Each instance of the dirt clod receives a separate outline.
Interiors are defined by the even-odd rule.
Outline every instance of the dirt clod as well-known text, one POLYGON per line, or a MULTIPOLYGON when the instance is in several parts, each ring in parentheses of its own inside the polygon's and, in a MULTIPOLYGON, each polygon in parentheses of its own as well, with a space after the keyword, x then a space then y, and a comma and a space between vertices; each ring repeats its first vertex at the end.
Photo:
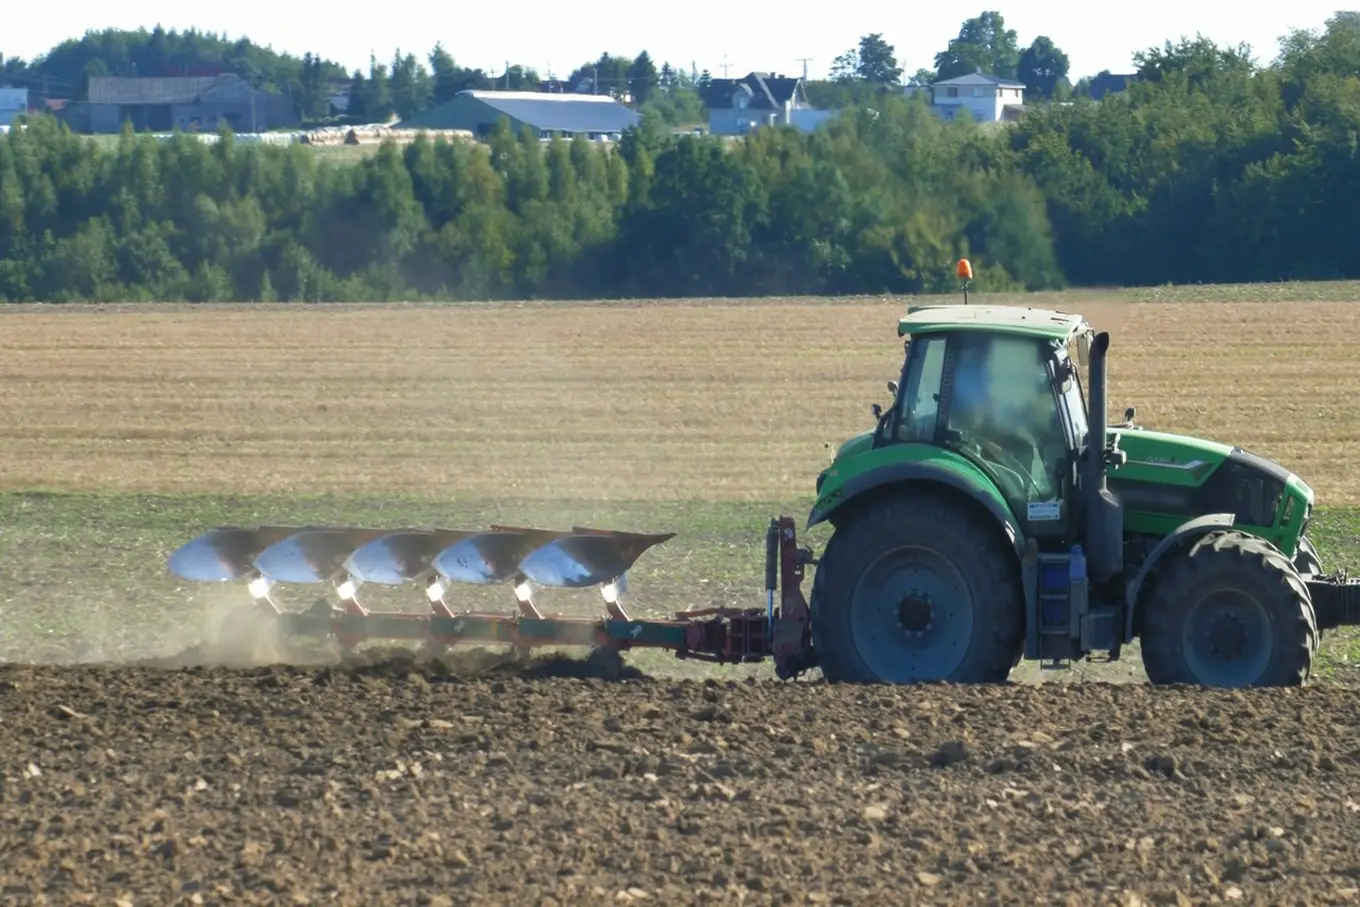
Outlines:
POLYGON ((720 684, 622 677, 606 657, 509 660, 482 653, 413 656, 378 652, 326 667, 182 668, 0 667, 0 726, 0 852, 6 853, 6 901, 326 904, 825 903, 981 902, 1041 903, 1346 903, 1355 897, 1360 838, 1354 832, 1360 763, 1347 757, 1322 772, 1307 756, 1320 739, 1338 754, 1360 752, 1360 696, 1343 687, 1237 693, 1104 684, 863 689, 808 683, 720 684), (1223 716, 1188 736, 1182 729, 1204 713, 1223 716))

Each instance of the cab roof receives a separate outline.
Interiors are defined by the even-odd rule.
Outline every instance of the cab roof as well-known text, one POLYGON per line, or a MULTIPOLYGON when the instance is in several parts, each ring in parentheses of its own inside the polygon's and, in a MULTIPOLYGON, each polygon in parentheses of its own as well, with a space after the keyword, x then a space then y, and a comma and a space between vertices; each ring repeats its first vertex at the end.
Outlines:
POLYGON ((1012 306, 949 304, 934 306, 911 306, 899 322, 898 336, 915 335, 961 330, 989 331, 1062 340, 1066 340, 1087 324, 1081 315, 1052 310, 1012 306))

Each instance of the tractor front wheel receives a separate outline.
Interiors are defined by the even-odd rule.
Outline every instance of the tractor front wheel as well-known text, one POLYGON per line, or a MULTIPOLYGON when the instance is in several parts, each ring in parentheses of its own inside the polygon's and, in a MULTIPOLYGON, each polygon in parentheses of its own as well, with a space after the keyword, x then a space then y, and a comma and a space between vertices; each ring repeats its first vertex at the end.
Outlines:
POLYGON ((873 501, 847 519, 828 542, 815 573, 811 604, 812 641, 824 678, 831 682, 904 683, 939 681, 977 683, 1005 681, 1023 651, 1024 597, 1016 556, 1001 527, 991 516, 945 492, 914 488, 873 501))
POLYGON ((1265 540, 1232 531, 1208 533, 1185 550, 1170 555, 1143 603, 1140 638, 1143 662, 1150 681, 1155 684, 1189 684, 1216 687, 1301 686, 1309 678, 1317 637, 1316 619, 1307 587, 1288 558, 1265 540))
POLYGON ((1324 571, 1318 554, 1308 537, 1304 536, 1299 539, 1298 548, 1293 563, 1297 571, 1303 576, 1321 576, 1324 571))

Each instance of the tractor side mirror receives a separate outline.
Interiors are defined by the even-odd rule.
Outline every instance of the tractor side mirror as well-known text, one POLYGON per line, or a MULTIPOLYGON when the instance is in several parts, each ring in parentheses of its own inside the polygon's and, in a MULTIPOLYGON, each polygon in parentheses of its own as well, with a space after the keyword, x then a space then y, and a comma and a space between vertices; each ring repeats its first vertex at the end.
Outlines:
POLYGON ((876 420, 881 420, 883 412, 882 405, 875 403, 871 405, 871 410, 876 420))
POLYGON ((1093 331, 1087 330, 1081 333, 1077 339, 1077 359, 1082 368, 1089 366, 1089 358, 1093 340, 1093 331))
POLYGON ((895 397, 898 391, 898 383, 894 380, 889 380, 887 383, 887 388, 890 394, 891 394, 895 397))

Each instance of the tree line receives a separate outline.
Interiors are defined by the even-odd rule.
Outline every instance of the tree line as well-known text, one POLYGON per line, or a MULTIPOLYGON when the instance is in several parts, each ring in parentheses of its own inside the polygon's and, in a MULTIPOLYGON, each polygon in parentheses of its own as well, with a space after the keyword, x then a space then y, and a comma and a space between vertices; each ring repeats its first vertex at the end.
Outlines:
MULTIPOLYGON (((645 49, 634 56, 604 53, 573 68, 567 75, 545 76, 531 67, 509 63, 501 73, 460 65, 440 42, 423 57, 398 48, 389 60, 371 56, 366 70, 346 71, 342 65, 309 52, 299 57, 256 45, 252 41, 195 30, 175 31, 158 26, 149 30, 102 29, 67 40, 32 61, 0 56, 0 82, 29 88, 33 99, 85 99, 92 76, 177 76, 232 72, 260 89, 288 95, 305 125, 326 122, 384 122, 391 117, 408 118, 467 89, 568 90, 587 83, 592 90, 628 97, 632 104, 670 126, 704 121, 703 94, 714 78, 708 70, 687 70, 656 62, 645 49), (345 113, 336 116, 329 104, 342 85, 346 98, 345 113)), ((830 79, 809 79, 805 87, 814 106, 837 109, 872 97, 876 90, 949 78, 979 69, 1026 84, 1032 99, 1064 98, 1072 92, 1066 55, 1043 35, 1024 48, 998 11, 986 11, 964 21, 957 36, 935 57, 933 69, 920 68, 906 80, 894 48, 877 33, 862 37, 857 46, 832 61, 830 79)))
POLYGON ((1019 123, 1002 126, 943 121, 919 98, 883 92, 811 133, 769 127, 735 140, 674 134, 648 119, 616 146, 512 134, 504 123, 483 143, 420 140, 404 147, 388 143, 358 164, 326 163, 307 147, 238 144, 226 131, 211 145, 188 136, 162 141, 126 132, 112 145, 74 135, 47 116, 0 137, 0 300, 369 300, 950 292, 956 287, 952 262, 972 258, 979 290, 1360 277, 1360 261, 1348 253, 1360 237, 1360 213, 1345 201, 1360 191, 1360 14, 1340 14, 1321 33, 1292 32, 1268 67, 1201 37, 1138 54, 1137 80, 1122 93, 1035 108, 1019 123))

